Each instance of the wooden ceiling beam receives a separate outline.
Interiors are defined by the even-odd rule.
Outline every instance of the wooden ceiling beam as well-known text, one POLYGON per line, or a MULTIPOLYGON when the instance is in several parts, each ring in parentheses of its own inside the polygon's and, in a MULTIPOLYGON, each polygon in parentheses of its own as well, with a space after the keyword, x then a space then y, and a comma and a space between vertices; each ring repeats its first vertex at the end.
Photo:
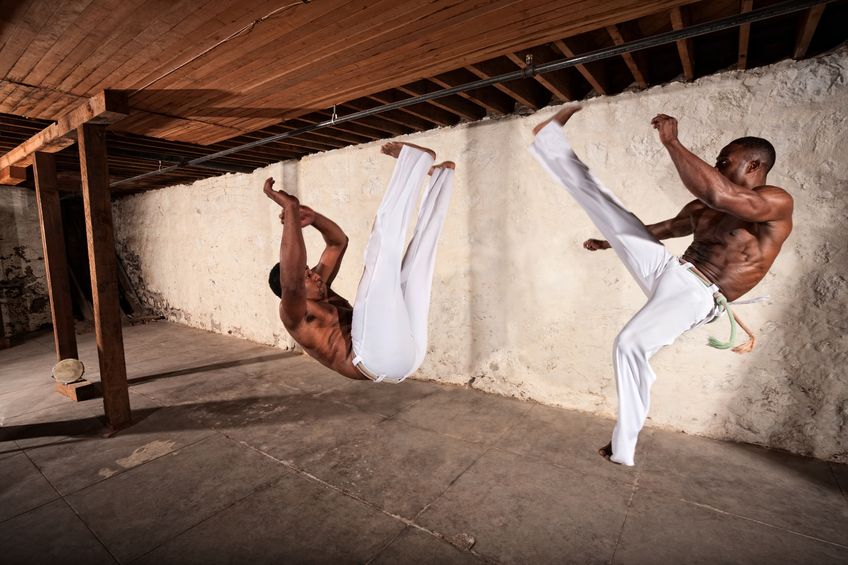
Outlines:
MULTIPOLYGON (((602 80, 588 69, 586 65, 578 64, 575 67, 591 86, 597 94, 602 95, 608 94, 608 89, 602 80)), ((551 44, 562 54, 568 58, 576 57, 574 51, 566 44, 564 40, 556 40, 551 44)))
POLYGON ((33 154, 37 151, 48 153, 55 153, 75 143, 78 128, 84 124, 99 125, 107 125, 127 116, 129 112, 126 96, 121 92, 106 90, 88 100, 82 105, 60 117, 56 123, 49 126, 2 156, 0 160, 0 169, 13 166, 26 167, 31 165, 33 161, 33 154))
MULTIPOLYGON (((646 88, 648 83, 646 79, 646 74, 641 65, 637 62, 633 53, 623 53, 622 56, 636 83, 639 88, 646 88)), ((618 46, 622 45, 626 42, 618 26, 614 24, 606 26, 607 31, 614 43, 618 46)))
MULTIPOLYGON (((739 41, 738 52, 737 69, 744 70, 747 66, 748 51, 749 47, 750 30, 751 24, 747 23, 740 26, 739 31, 739 41)), ((743 14, 751 11, 753 6, 753 0, 742 0, 740 12, 743 14)))
POLYGON ((811 41, 814 35, 822 14, 826 8, 826 4, 820 4, 807 9, 804 14, 795 43, 793 54, 793 58, 797 60, 805 57, 811 41))
MULTIPOLYGON (((423 104, 417 104, 398 109, 399 112, 406 113, 429 122, 438 126, 449 126, 455 124, 457 121, 453 115, 437 108, 423 104)), ((409 98, 406 96, 401 96, 391 91, 385 91, 379 93, 370 95, 365 97, 382 104, 387 104, 409 98)))
MULTIPOLYGON (((429 103, 437 107, 454 114, 460 118, 473 121, 478 120, 485 116, 485 111, 481 111, 479 107, 467 100, 460 97, 451 96, 429 101, 429 103)), ((411 96, 418 96, 439 90, 441 90, 431 83, 422 81, 421 82, 398 87, 397 89, 411 96)))
MULTIPOLYGON (((314 131, 315 135, 321 137, 327 137, 345 142, 351 144, 355 144, 364 143, 385 137, 384 134, 377 133, 362 127, 357 127, 353 124, 345 122, 340 124, 314 131)), ((300 118, 289 120, 285 123, 299 127, 305 127, 314 125, 324 120, 315 119, 304 116, 300 118)))
MULTIPOLYGON (((531 77, 545 88, 556 98, 564 102, 574 99, 571 87, 560 72, 552 72, 544 74, 537 74, 531 77)), ((528 67, 527 61, 522 57, 514 53, 509 53, 506 57, 522 70, 528 67)), ((541 64, 548 61, 534 53, 533 54, 532 64, 541 64)))
MULTIPOLYGON (((482 88, 458 93, 459 96, 479 106, 484 109, 489 113, 500 114, 508 114, 512 112, 514 108, 514 99, 505 95, 498 91, 490 88, 482 88)), ((453 80, 444 75, 432 77, 426 79, 434 84, 443 88, 450 88, 461 84, 465 81, 453 80)))
MULTIPOLYGON (((518 79, 505 83, 498 83, 492 86, 509 96, 524 106, 534 109, 538 109, 544 106, 548 101, 549 96, 545 96, 545 91, 537 82, 518 79)), ((487 79, 502 74, 514 71, 514 66, 506 59, 496 60, 498 59, 467 65, 465 69, 481 79, 487 79)))
MULTIPOLYGON (((410 114, 395 110, 396 111, 387 111, 379 114, 381 119, 409 129, 413 131, 421 131, 433 128, 433 123, 422 119, 410 114)), ((374 107, 378 105, 372 100, 365 98, 339 104, 340 107, 346 107, 358 111, 366 110, 374 107)))
POLYGON ((0 185, 19 185, 27 180, 27 171, 26 167, 12 166, 8 166, 0 170, 0 185))
MULTIPOLYGON (((678 52, 683 70, 683 74, 686 81, 690 81, 694 79, 693 42, 691 39, 684 39, 676 42, 678 52)), ((674 30, 683 30, 689 23, 689 17, 685 7, 673 7, 670 13, 671 24, 674 30)))

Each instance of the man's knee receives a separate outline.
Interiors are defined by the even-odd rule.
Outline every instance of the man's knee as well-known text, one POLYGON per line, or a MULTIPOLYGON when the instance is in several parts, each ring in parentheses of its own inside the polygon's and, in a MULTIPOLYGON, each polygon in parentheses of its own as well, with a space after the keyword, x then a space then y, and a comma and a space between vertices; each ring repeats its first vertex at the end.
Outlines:
POLYGON ((649 348, 644 338, 644 333, 630 328, 625 328, 619 333, 614 342, 614 354, 628 357, 646 357, 649 348))

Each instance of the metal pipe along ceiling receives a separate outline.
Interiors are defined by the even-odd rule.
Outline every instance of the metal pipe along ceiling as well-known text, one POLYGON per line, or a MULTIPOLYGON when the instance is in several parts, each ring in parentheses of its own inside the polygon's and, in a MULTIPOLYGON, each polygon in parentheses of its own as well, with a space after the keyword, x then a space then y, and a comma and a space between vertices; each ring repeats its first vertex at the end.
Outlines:
POLYGON ((428 101, 495 84, 529 77, 617 56, 630 52, 642 50, 755 22, 804 10, 816 5, 829 3, 835 0, 788 0, 764 8, 636 40, 619 45, 604 48, 574 57, 558 60, 432 92, 326 120, 196 158, 156 170, 113 182, 110 186, 114 187, 167 173, 185 167, 197 166, 212 160, 335 125, 428 101))

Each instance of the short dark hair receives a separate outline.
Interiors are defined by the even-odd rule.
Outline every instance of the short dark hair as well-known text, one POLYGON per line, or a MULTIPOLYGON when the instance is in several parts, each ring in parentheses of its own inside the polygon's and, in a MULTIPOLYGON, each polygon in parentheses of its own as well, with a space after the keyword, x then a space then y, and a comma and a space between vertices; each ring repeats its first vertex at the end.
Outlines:
POLYGON ((767 174, 775 163, 776 157, 775 147, 767 140, 762 138, 749 136, 736 139, 730 143, 730 145, 742 148, 753 154, 765 168, 767 174))
POLYGON ((274 265, 270 271, 268 281, 269 285, 271 289, 277 297, 281 298, 282 294, 282 290, 280 280, 280 264, 279 262, 274 265))

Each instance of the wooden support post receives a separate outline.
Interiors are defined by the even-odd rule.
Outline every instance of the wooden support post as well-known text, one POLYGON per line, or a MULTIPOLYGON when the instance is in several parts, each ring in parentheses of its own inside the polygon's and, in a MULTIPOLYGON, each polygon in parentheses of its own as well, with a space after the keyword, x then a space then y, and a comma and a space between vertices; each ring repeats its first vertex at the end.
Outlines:
POLYGON ((793 57, 795 60, 804 58, 819 22, 822 14, 826 8, 826 4, 819 4, 808 9, 805 13, 797 36, 793 53, 793 57))
POLYGON ((42 240, 43 253, 51 310, 57 361, 69 358, 78 358, 65 247, 55 161, 55 155, 36 151, 34 158, 34 171, 36 194, 42 240))
MULTIPOLYGON (((684 77, 686 81, 690 81, 694 79, 693 42, 690 38, 683 40, 678 40, 676 43, 683 70, 684 77)), ((672 9, 670 16, 672 24, 674 30, 683 30, 688 24, 688 17, 684 7, 677 6, 672 9)))
POLYGON ((116 255, 114 241, 104 125, 84 124, 76 130, 79 149, 86 228, 92 287, 92 296, 104 408, 108 424, 114 429, 119 429, 129 424, 131 420, 119 301, 116 255))
MULTIPOLYGON (((747 69, 747 62, 749 45, 750 31, 751 23, 740 25, 738 52, 737 69, 742 70, 747 69)), ((740 11, 742 14, 750 12, 753 7, 753 0, 741 0, 740 11)))

